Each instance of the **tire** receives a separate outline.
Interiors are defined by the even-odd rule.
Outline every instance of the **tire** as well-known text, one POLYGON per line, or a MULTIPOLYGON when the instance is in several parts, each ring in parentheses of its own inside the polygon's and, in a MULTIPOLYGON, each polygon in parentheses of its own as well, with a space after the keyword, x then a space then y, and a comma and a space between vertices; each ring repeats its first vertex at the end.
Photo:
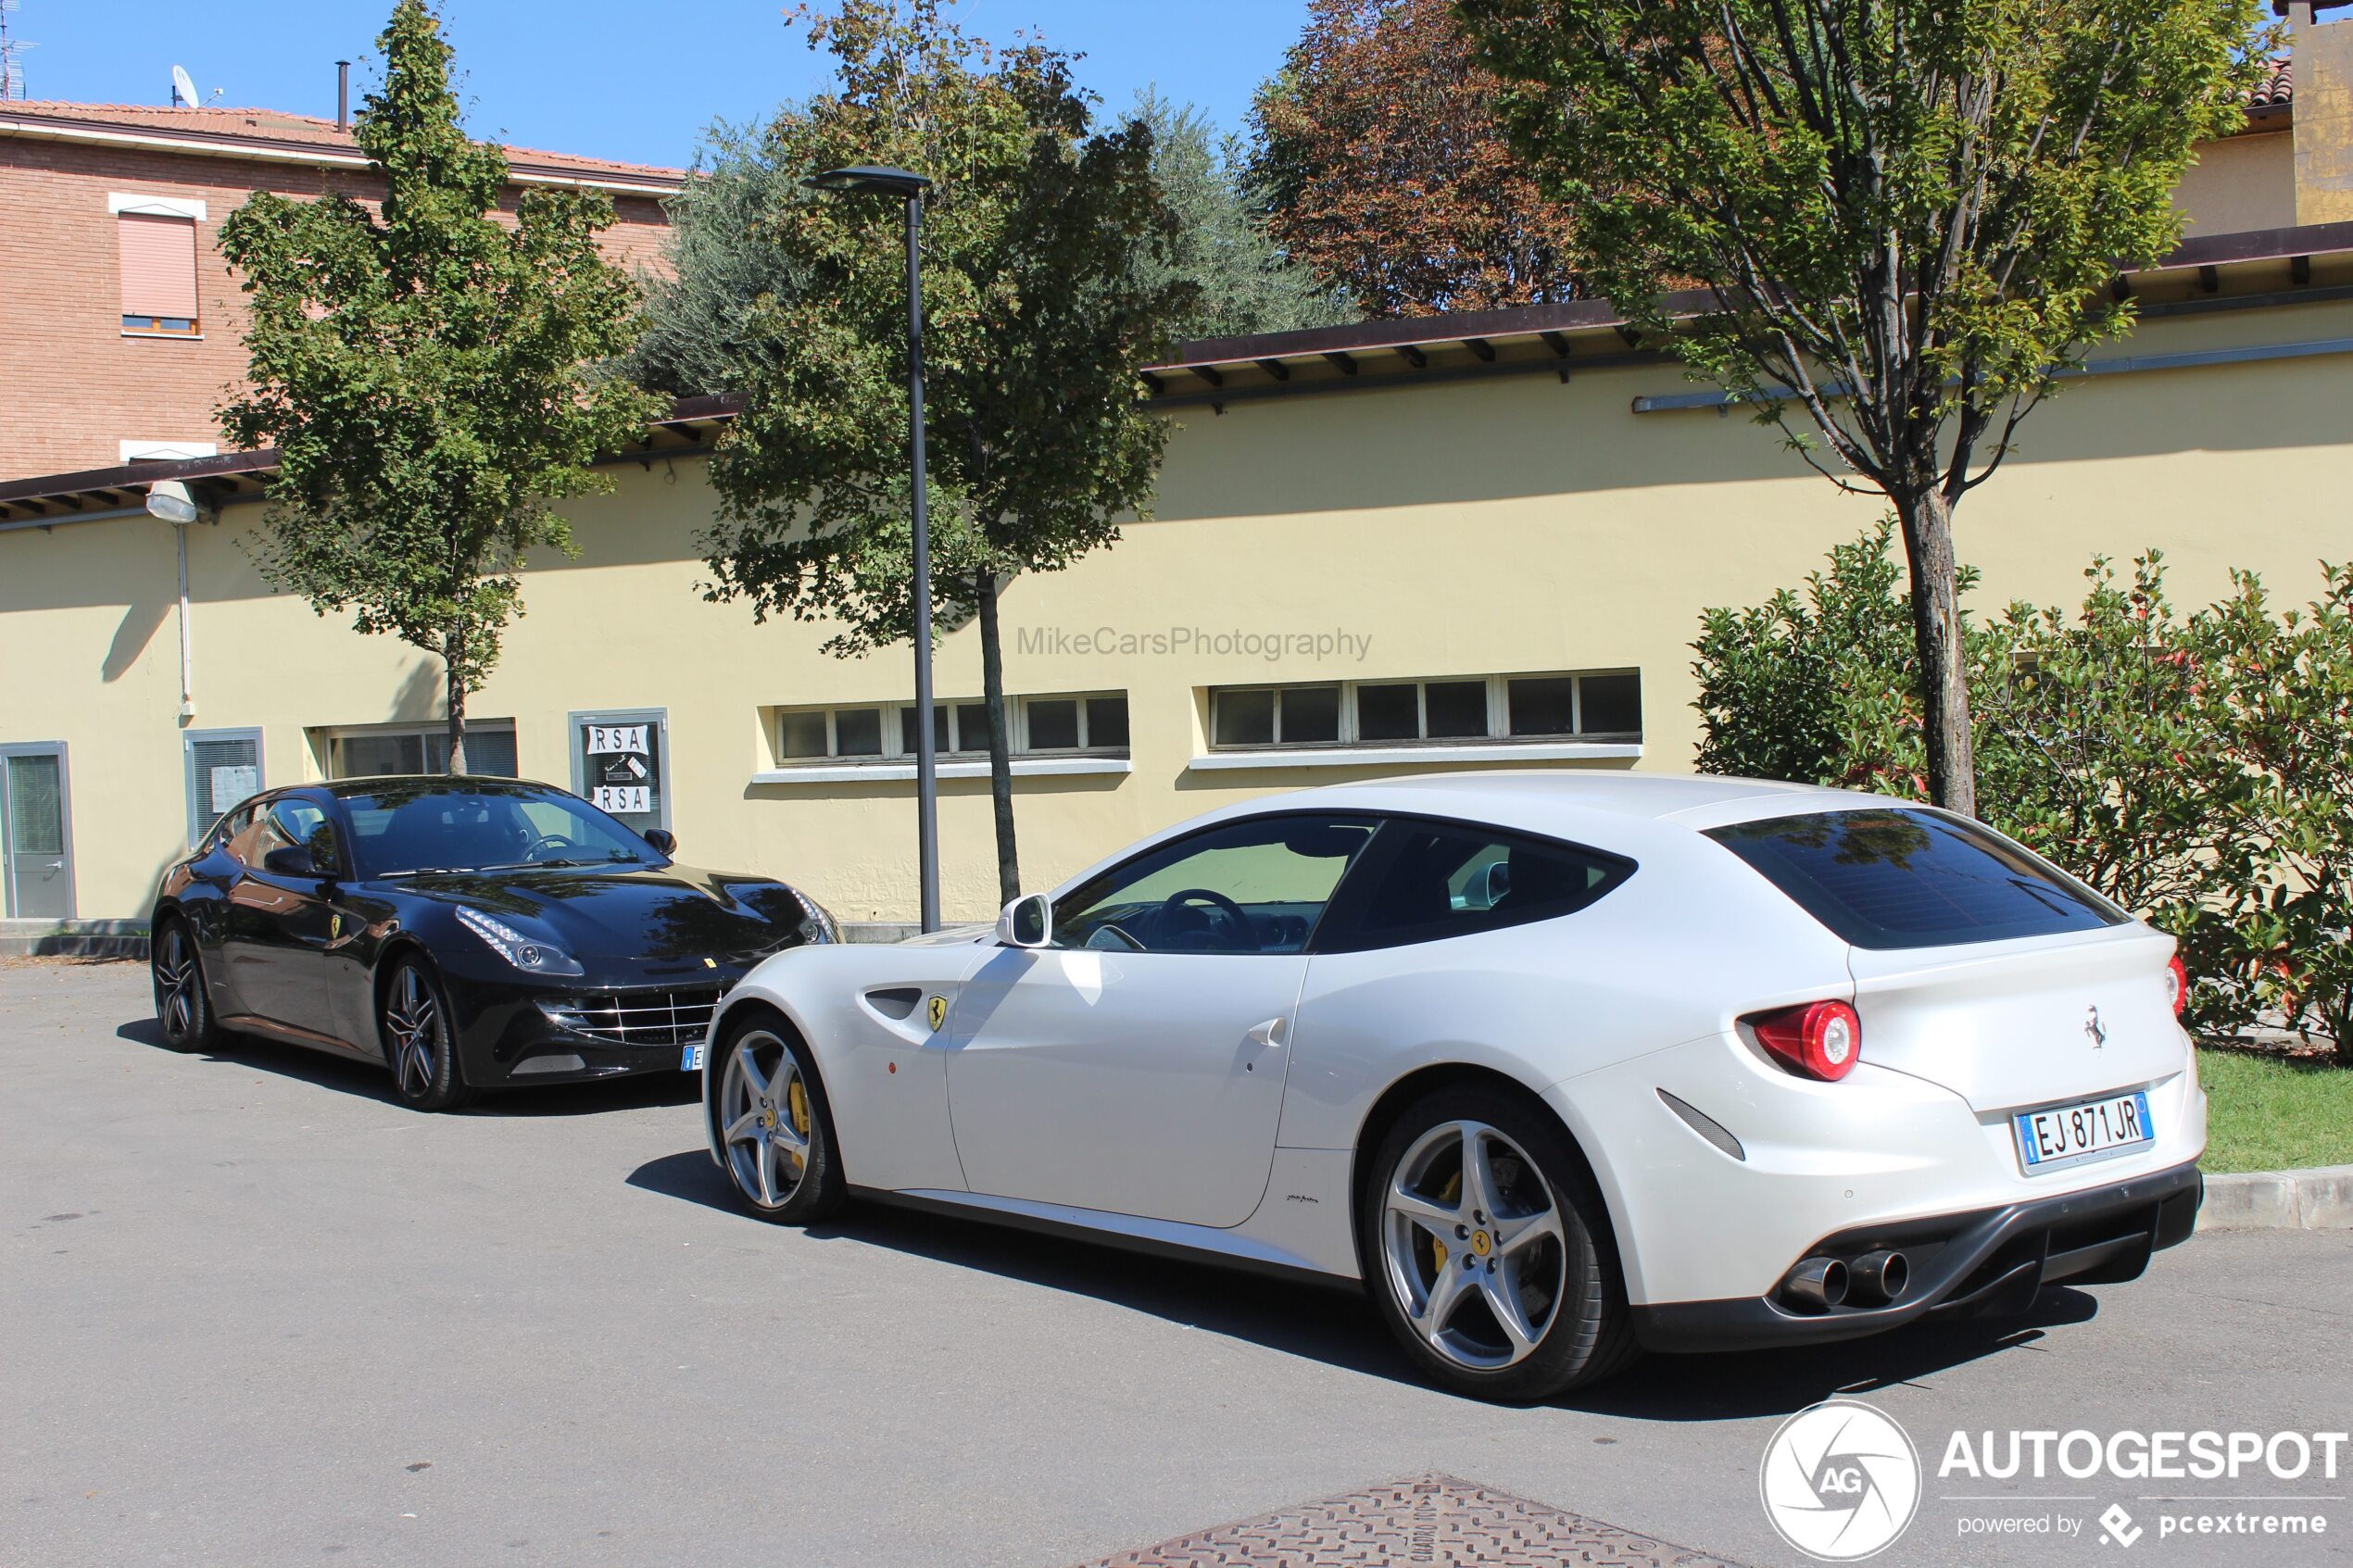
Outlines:
POLYGON ((385 1062, 392 1073, 396 1098, 413 1110, 434 1112, 454 1110, 471 1101, 474 1092, 464 1079, 446 994, 430 964, 421 956, 411 952, 397 959, 387 974, 380 995, 378 1024, 385 1062))
POLYGON ((1381 1140, 1359 1200, 1358 1233, 1365 1276, 1377 1309, 1417 1367, 1429 1380, 1459 1393, 1498 1401, 1531 1401, 1594 1383, 1623 1371, 1640 1356, 1605 1210, 1566 1132, 1547 1110, 1506 1091, 1466 1086, 1436 1090, 1412 1105, 1381 1140), (1463 1151, 1476 1143, 1484 1174, 1472 1181, 1463 1151))
POLYGON ((191 1052, 213 1048, 220 1033, 210 1003, 200 952, 187 921, 175 915, 158 923, 151 936, 151 973, 157 1020, 167 1046, 175 1051, 191 1052))
POLYGON ((740 1204, 750 1213, 774 1223, 800 1225, 813 1224, 836 1213, 846 1200, 847 1186, 828 1101, 809 1050, 794 1030, 772 1010, 753 1006, 731 1016, 709 1069, 718 1080, 712 1105, 724 1165, 740 1204))

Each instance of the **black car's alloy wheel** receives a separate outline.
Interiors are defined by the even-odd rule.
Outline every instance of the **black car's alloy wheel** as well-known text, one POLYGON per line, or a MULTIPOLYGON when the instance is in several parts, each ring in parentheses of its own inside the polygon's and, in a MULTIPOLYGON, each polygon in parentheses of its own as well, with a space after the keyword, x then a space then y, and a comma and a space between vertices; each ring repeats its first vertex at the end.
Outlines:
POLYGON ((779 1223, 809 1224, 833 1212, 843 1200, 845 1188, 825 1095, 803 1047, 782 1021, 761 1009, 749 1008, 730 1021, 711 1068, 718 1080, 714 1113, 728 1172, 739 1197, 755 1215, 779 1223))
POLYGON ((206 989, 200 956, 185 922, 174 917, 156 934, 151 949, 151 970, 157 1015, 166 1044, 175 1050, 191 1051, 208 1047, 216 1037, 217 1026, 206 989))
POLYGON ((421 958, 399 959, 384 987, 381 1015, 381 1034, 386 1062, 393 1073, 396 1093, 403 1102, 421 1110, 444 1110, 458 1108, 472 1097, 457 1059, 451 1018, 435 976, 421 958))
POLYGON ((1427 1374, 1446 1386, 1485 1399, 1537 1399, 1612 1375, 1640 1355, 1603 1204, 1558 1123, 1547 1111, 1502 1092, 1460 1087, 1433 1093, 1413 1106, 1388 1133, 1376 1155, 1359 1217, 1366 1279, 1383 1319, 1427 1374))

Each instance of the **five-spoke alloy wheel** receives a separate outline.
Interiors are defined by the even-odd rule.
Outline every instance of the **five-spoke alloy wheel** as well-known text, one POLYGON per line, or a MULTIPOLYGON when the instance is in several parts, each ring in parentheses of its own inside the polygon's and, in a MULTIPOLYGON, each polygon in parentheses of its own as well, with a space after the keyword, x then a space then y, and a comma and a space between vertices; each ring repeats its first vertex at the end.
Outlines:
POLYGON ((166 1044, 175 1050, 191 1051, 208 1047, 218 1030, 205 984, 201 959, 185 919, 175 915, 163 922, 151 941, 151 969, 157 1015, 166 1044))
POLYGON ((1424 1098, 1393 1124, 1377 1155, 1360 1219, 1368 1278, 1384 1317, 1418 1363, 1447 1386, 1490 1399, 1537 1399, 1611 1374, 1637 1354, 1623 1290, 1600 1204, 1565 1135, 1547 1112, 1498 1092, 1449 1088, 1424 1098))
POLYGON ((803 1052, 782 1022, 756 1010, 747 1010, 747 1016, 730 1023, 711 1066, 719 1079, 713 1110, 727 1169, 737 1192, 753 1213, 782 1223, 808 1223, 837 1208, 844 1193, 829 1112, 822 1087, 803 1052))
POLYGON ((449 1012, 434 972, 421 957, 408 956, 397 960, 385 981, 380 1012, 382 1044, 399 1099, 413 1108, 427 1110, 451 1110, 472 1098, 457 1057, 449 1012))

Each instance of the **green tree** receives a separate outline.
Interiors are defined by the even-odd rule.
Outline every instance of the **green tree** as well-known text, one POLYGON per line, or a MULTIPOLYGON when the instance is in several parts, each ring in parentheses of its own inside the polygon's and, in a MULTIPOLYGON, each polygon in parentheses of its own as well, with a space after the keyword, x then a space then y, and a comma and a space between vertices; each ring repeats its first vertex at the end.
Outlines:
POLYGON ((1253 207, 1246 188, 1247 168, 1238 137, 1218 135, 1203 113, 1147 91, 1139 94, 1132 115, 1152 132, 1152 175, 1177 223, 1167 253, 1145 252, 1138 257, 1139 276, 1144 282, 1189 282, 1199 287, 1198 306, 1178 331, 1187 338, 1240 335, 1306 329, 1352 321, 1359 315, 1348 296, 1286 255, 1270 235, 1265 216, 1253 207))
POLYGON ((1019 892, 998 601, 1017 574, 1058 570, 1118 537, 1118 517, 1149 508, 1167 426, 1143 406, 1136 370, 1162 357, 1196 307, 1197 285, 1148 265, 1172 254, 1177 222, 1151 177, 1151 132, 1139 121, 1096 134, 1065 57, 1033 41, 992 51, 940 19, 936 0, 915 0, 903 17, 884 0, 847 0, 836 13, 809 19, 812 43, 835 57, 836 89, 780 112, 761 136, 755 232, 762 278, 726 356, 745 409, 715 447, 711 472, 722 507, 705 540, 714 598, 746 598, 755 611, 836 621, 828 651, 857 656, 912 634, 904 273, 900 205, 874 198, 815 197, 783 179, 849 164, 895 164, 927 175, 923 283, 936 608, 943 620, 976 616, 982 653, 1000 891, 1019 892))
POLYGON ((2182 220, 2169 198, 2196 144, 2239 127, 2258 61, 2247 52, 2258 0, 1458 0, 1488 66, 1510 83, 1502 113, 1552 197, 1579 215, 1569 244, 1577 270, 1664 347, 1746 403, 1842 488, 1882 492, 1898 516, 1909 565, 1930 785, 1939 802, 1973 811, 1975 782, 1952 521, 1955 507, 2013 451, 2020 424, 2089 345, 2130 331, 2133 307, 2109 292, 2119 270, 2151 263, 2176 243, 2182 220), (1705 315, 1679 320, 1665 293, 1695 279, 1712 296, 1705 315))
POLYGON ((385 80, 364 102, 354 133, 385 191, 376 208, 340 192, 305 202, 258 191, 223 223, 220 244, 251 297, 249 390, 221 408, 222 422, 243 446, 276 445, 281 464, 255 554, 269 581, 306 596, 319 614, 354 609, 359 632, 393 634, 445 660, 450 771, 463 771, 466 700, 495 667, 503 626, 522 610, 519 565, 535 546, 572 550, 567 528, 549 503, 611 486, 589 463, 641 429, 659 406, 634 385, 589 368, 624 350, 634 331, 635 286, 599 254, 596 235, 613 220, 609 199, 587 192, 530 191, 506 223, 497 215, 507 170, 502 153, 464 134, 436 17, 421 0, 400 0, 379 41, 385 80))

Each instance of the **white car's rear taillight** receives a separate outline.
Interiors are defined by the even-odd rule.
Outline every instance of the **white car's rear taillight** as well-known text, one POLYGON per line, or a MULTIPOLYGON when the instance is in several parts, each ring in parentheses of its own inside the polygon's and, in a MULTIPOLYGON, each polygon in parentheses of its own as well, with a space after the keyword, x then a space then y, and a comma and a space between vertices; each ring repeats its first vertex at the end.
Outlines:
POLYGON ((2171 1010, 2178 1017, 2185 1009, 2189 986, 2185 968, 2178 953, 2170 959, 2167 970, 2166 993, 2171 1010))
POLYGON ((1850 1073, 1860 1054, 1860 1022, 1854 1009, 1843 1001, 1825 1000, 1750 1015, 1744 1019, 1767 1050, 1788 1071, 1820 1081, 1836 1082, 1850 1073))

